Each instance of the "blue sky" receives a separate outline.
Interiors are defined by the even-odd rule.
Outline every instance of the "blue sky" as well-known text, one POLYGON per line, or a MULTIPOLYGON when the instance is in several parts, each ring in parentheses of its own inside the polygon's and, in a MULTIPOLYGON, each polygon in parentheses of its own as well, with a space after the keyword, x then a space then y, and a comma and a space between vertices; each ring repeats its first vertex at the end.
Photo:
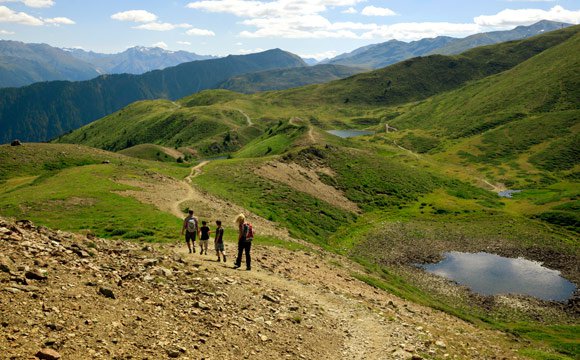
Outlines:
POLYGON ((528 25, 543 19, 567 22, 576 24, 580 23, 580 0, 489 0, 483 1, 449 0, 432 1, 422 0, 174 0, 0 0, 0 39, 47 44, 59 47, 75 47, 106 53, 120 52, 131 46, 158 46, 171 50, 183 50, 210 55, 242 54, 274 48, 281 48, 305 57, 325 58, 351 51, 359 47, 393 39, 409 41, 442 35, 461 37, 480 32, 510 29, 519 25, 528 25))

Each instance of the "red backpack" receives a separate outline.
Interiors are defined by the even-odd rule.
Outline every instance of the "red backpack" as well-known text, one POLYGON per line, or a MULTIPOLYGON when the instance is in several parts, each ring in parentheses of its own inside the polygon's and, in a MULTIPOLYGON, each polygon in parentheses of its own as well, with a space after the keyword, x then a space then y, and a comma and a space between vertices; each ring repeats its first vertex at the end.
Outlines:
POLYGON ((250 241, 252 240, 254 236, 252 224, 250 223, 246 223, 242 226, 244 226, 244 237, 246 241, 250 241))

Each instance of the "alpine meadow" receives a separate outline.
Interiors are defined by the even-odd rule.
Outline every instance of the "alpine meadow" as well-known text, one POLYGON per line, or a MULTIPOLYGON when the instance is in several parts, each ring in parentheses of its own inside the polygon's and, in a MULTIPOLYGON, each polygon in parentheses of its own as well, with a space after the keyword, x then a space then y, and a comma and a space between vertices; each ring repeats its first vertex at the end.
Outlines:
MULTIPOLYGON (((449 36, 412 42, 391 41, 362 48, 310 66, 297 55, 278 49, 221 58, 206 57, 142 74, 98 74, 92 79, 53 79, 24 86, 0 89, 0 197, 0 351, 6 359, 283 359, 520 359, 557 360, 580 359, 580 55, 580 25, 543 21, 532 26, 456 39, 449 36), (180 232, 190 210, 211 229, 210 255, 189 252, 180 232), (501 258, 515 275, 503 275, 502 267, 472 260, 439 272, 427 270, 465 254, 501 258), (242 228, 233 221, 242 213, 255 231, 247 271, 240 270, 242 228), (223 223, 226 256, 213 255, 218 219, 223 223), (562 280, 563 298, 535 294, 555 284, 546 273, 562 280), (526 265, 535 272, 528 291, 505 289, 523 279, 526 265), (476 286, 489 277, 498 291, 479 291, 476 286), (451 276, 455 272, 476 274, 474 284, 451 276)), ((71 55, 58 55, 80 67, 71 55)), ((92 52, 93 62, 106 60, 92 52)), ((77 50, 77 60, 90 55, 77 50)))

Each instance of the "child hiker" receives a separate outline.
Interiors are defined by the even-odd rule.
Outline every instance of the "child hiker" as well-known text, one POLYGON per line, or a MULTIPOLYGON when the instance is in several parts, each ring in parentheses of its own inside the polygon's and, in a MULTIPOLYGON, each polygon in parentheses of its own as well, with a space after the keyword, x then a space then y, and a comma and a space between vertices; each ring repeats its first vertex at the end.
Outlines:
POLYGON ((226 254, 225 256, 223 237, 224 231, 221 220, 217 220, 216 223, 217 227, 215 231, 215 237, 214 241, 215 249, 217 257, 217 261, 219 262, 221 261, 220 257, 220 253, 222 255, 224 264, 226 261, 226 254))
POLYGON ((208 228, 207 223, 206 221, 202 221, 202 225, 200 229, 201 234, 200 239, 200 255, 203 254, 207 255, 208 245, 209 240, 211 232, 209 226, 208 228))

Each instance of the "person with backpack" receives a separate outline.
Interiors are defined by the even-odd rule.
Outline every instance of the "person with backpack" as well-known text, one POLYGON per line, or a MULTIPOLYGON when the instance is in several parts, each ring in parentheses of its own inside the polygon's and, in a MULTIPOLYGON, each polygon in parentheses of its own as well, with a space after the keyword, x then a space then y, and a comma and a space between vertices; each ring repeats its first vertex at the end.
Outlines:
POLYGON ((202 221, 202 225, 200 229, 200 255, 204 255, 203 254, 207 255, 208 246, 210 235, 211 232, 209 226, 208 228, 207 223, 206 221, 202 221))
POLYGON ((215 235, 214 242, 217 258, 217 262, 221 262, 220 253, 222 254, 224 264, 226 262, 226 258, 223 239, 224 231, 221 220, 217 220, 216 223, 217 227, 215 231, 215 235))
POLYGON ((239 214, 236 219, 236 224, 237 222, 239 230, 238 237, 238 253, 236 261, 234 267, 234 269, 241 267, 242 253, 245 252, 246 260, 246 270, 251 270, 251 258, 250 254, 251 246, 254 235, 254 231, 251 223, 247 222, 244 214, 239 214))
POLYGON ((181 231, 181 235, 185 234, 185 240, 187 244, 190 253, 195 253, 195 244, 196 236, 199 235, 198 221, 194 214, 193 210, 189 210, 189 214, 184 220, 183 225, 181 231))

